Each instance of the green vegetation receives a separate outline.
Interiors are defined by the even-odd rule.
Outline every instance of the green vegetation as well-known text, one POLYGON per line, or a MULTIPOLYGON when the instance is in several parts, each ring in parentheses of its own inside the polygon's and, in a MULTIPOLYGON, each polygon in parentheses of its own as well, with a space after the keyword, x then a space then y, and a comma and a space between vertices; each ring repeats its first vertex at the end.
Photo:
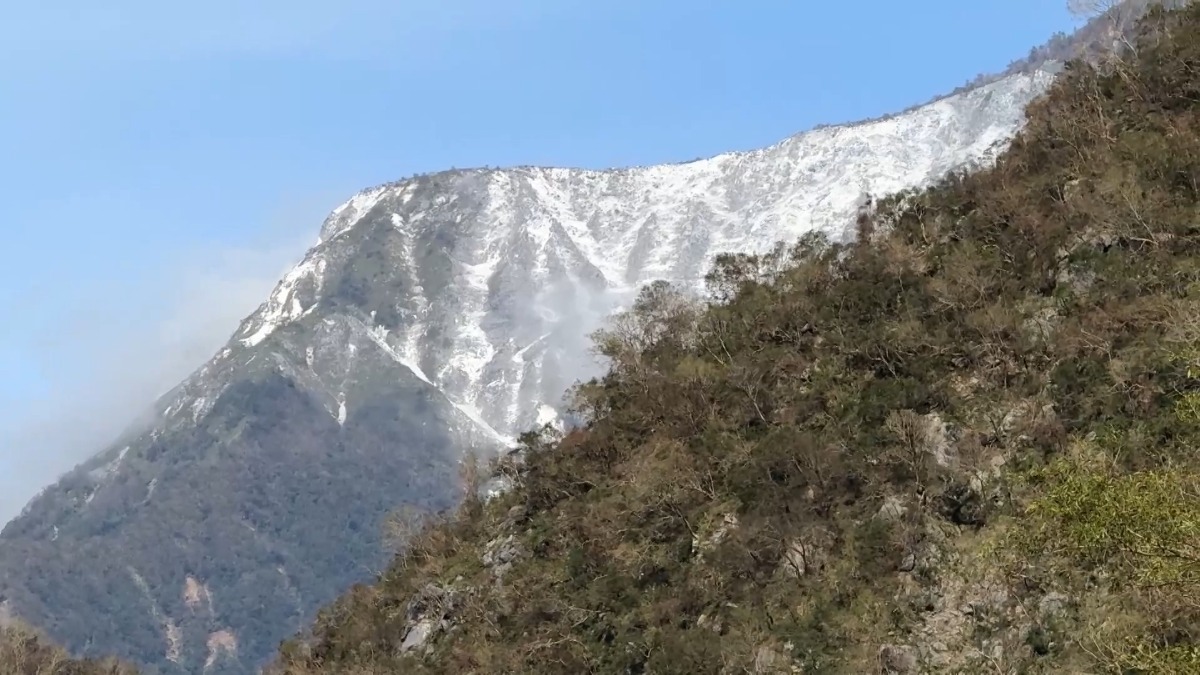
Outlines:
POLYGON ((1014 540, 1019 555, 1061 560, 1061 566, 1048 568, 1061 575, 1067 570, 1097 572, 1110 576, 1113 589, 1126 594, 1142 624, 1137 632, 1130 625, 1118 628, 1102 625, 1089 628, 1087 637, 1101 659, 1118 672, 1176 673, 1200 671, 1200 646, 1193 633, 1200 604, 1200 475, 1191 469, 1166 468, 1150 471, 1122 472, 1109 466, 1089 466, 1077 457, 1058 461, 1034 474, 1041 488, 1025 514, 1025 527, 1014 540))
POLYGON ((1133 50, 1099 68, 1074 63, 1046 96, 1030 108, 1028 126, 994 168, 879 203, 860 218, 857 243, 835 244, 815 235, 764 256, 724 255, 708 280, 716 301, 702 304, 665 285, 653 286, 595 342, 612 369, 576 390, 577 408, 589 424, 559 439, 547 431, 525 436, 523 462, 507 459, 499 468, 518 478, 515 489, 486 504, 473 497, 449 518, 402 518, 410 547, 372 587, 360 586, 320 615, 311 633, 285 644, 275 670, 281 673, 690 673, 791 672, 1200 673, 1200 278, 1200 8, 1151 13, 1133 50))

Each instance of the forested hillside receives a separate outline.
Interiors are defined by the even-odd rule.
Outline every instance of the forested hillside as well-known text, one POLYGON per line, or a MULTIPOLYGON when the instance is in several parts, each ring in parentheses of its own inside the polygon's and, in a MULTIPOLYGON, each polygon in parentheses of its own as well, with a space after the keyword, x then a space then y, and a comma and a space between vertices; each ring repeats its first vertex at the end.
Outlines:
POLYGON ((0 621, 0 675, 134 675, 135 671, 129 667, 111 660, 74 660, 63 650, 46 642, 41 636, 25 627, 11 622, 0 621))
POLYGON ((1096 67, 1075 64, 1029 112, 1028 126, 993 169, 951 179, 931 190, 897 196, 862 213, 855 244, 833 244, 815 235, 766 257, 724 256, 708 279, 715 301, 703 304, 665 285, 652 286, 596 340, 612 369, 576 391, 577 409, 589 423, 563 437, 535 433, 499 468, 515 480, 512 490, 486 503, 473 497, 450 516, 402 515, 396 525, 417 532, 408 550, 373 586, 360 586, 322 613, 311 633, 284 645, 278 673, 738 673, 747 672, 1200 673, 1200 226, 1200 8, 1151 13, 1132 48, 1096 67))

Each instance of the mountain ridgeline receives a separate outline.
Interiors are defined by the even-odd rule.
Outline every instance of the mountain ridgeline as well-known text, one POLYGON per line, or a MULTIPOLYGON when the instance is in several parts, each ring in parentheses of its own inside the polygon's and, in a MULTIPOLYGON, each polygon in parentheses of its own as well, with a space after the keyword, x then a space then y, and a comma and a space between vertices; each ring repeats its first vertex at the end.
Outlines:
MULTIPOLYGON (((995 79, 883 120, 814 130, 767 148, 681 164, 606 171, 530 168, 442 172, 363 191, 331 214, 318 241, 218 354, 156 405, 154 418, 48 488, 0 533, 0 616, 18 615, 84 658, 111 654, 153 673, 245 674, 272 660, 274 673, 527 673, 1200 672, 1200 468, 1194 452, 1200 431, 1200 10, 1154 11, 1135 39, 1128 22, 1096 28, 1053 52, 1087 54, 1092 40, 1130 44, 1097 65, 1028 62, 995 79), (385 531, 406 549, 391 561, 385 531), (500 458, 481 473, 469 457, 500 458), (582 423, 564 436, 563 419, 582 423)), ((72 662, 25 631, 7 631, 0 646, 48 673, 124 672, 116 663, 72 662)))
POLYGON ((1021 128, 1025 106, 1054 81, 1051 73, 1035 69, 949 97, 886 120, 811 131, 758 151, 733 153, 685 164, 604 171, 532 168, 450 171, 364 190, 326 220, 318 241, 217 355, 157 404, 152 424, 135 430, 43 492, 0 535, 0 604, 81 655, 113 655, 163 673, 248 673, 269 659, 278 645, 351 585, 377 576, 390 560, 382 535, 386 515, 396 509, 435 512, 453 507, 461 496, 460 463, 466 453, 487 457, 513 447, 519 432, 564 418, 563 393, 575 382, 601 373, 586 336, 648 283, 660 279, 698 290, 714 256, 725 251, 757 253, 815 230, 841 240, 871 196, 934 183, 953 171, 987 166, 1021 128))
POLYGON ((595 339, 611 368, 574 390, 574 407, 587 424, 564 435, 549 428, 522 436, 520 449, 496 465, 514 487, 489 501, 471 497, 453 515, 405 520, 414 533, 408 550, 371 586, 359 586, 322 613, 311 632, 285 644, 273 673, 889 673, 1200 673, 1200 265, 1200 7, 1149 15, 1130 50, 1098 67, 1075 62, 1029 110, 1027 125, 993 167, 885 199, 860 213, 856 240, 839 243, 818 232, 764 255, 724 255, 706 277, 710 300, 698 301, 689 288, 653 283, 595 339))

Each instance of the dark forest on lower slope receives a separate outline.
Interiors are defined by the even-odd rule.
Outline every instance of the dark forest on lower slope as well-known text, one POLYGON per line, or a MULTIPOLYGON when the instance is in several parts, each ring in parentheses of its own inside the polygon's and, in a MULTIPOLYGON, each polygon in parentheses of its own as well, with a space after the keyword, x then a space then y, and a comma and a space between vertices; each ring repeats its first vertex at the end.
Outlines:
POLYGON ((596 340, 612 369, 576 390, 577 409, 589 424, 560 438, 548 431, 525 436, 525 452, 498 467, 516 478, 513 490, 488 502, 470 496, 453 515, 402 515, 396 523, 416 535, 387 573, 323 611, 313 630, 282 647, 278 673, 741 673, 745 672, 1200 673, 1200 217, 1200 8, 1151 13, 1130 50, 1097 66, 1074 63, 1028 114, 1028 126, 993 168, 883 201, 861 215, 857 242, 837 245, 815 235, 765 256, 722 256, 708 279, 716 300, 703 304, 667 286, 652 286, 596 340))

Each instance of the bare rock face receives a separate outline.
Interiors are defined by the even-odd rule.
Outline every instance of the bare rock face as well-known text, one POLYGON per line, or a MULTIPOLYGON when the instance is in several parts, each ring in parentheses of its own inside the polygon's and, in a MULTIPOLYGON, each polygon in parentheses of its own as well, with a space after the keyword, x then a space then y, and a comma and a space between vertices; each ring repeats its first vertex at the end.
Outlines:
POLYGON ((413 651, 427 652, 432 649, 438 636, 452 629, 455 621, 455 615, 462 603, 465 590, 452 587, 442 587, 432 584, 426 586, 414 597, 410 600, 406 609, 406 629, 398 650, 402 653, 413 651))
POLYGON ((496 539, 488 543, 482 557, 482 563, 491 570, 494 577, 499 581, 518 559, 522 552, 519 544, 516 540, 515 536, 510 534, 496 539))
POLYGON ((880 648, 879 654, 880 674, 885 675, 900 675, 917 672, 918 664, 917 650, 912 647, 906 646, 886 645, 880 648))
POLYGON ((436 624, 430 619, 421 619, 412 626, 408 631, 400 647, 400 652, 406 652, 415 650, 424 647, 428 642, 434 631, 436 624))

